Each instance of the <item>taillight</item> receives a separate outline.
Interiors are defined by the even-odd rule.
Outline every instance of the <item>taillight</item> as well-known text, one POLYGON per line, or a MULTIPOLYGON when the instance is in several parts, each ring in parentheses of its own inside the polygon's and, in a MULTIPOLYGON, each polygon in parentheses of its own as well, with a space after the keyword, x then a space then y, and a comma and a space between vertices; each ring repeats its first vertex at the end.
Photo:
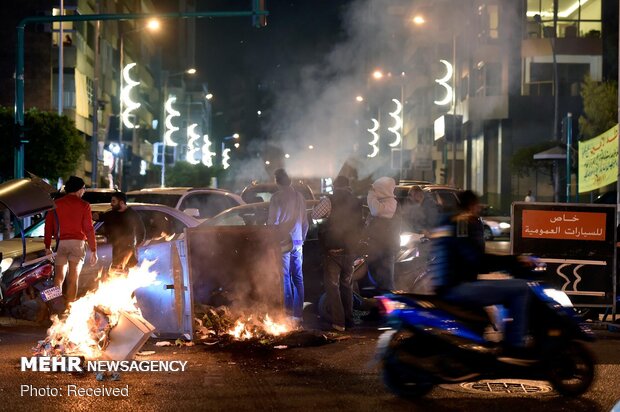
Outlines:
POLYGON ((405 308, 406 306, 404 303, 392 300, 384 296, 377 297, 380 304, 381 311, 384 315, 388 315, 396 310, 405 308))
POLYGON ((46 264, 41 266, 40 266, 27 273, 24 277, 28 279, 36 278, 37 279, 50 277, 53 271, 53 266, 50 264, 46 264))
POLYGON ((6 291, 6 298, 32 285, 41 279, 49 278, 53 272, 53 266, 50 264, 45 264, 35 268, 21 275, 17 278, 12 281, 8 287, 6 291))

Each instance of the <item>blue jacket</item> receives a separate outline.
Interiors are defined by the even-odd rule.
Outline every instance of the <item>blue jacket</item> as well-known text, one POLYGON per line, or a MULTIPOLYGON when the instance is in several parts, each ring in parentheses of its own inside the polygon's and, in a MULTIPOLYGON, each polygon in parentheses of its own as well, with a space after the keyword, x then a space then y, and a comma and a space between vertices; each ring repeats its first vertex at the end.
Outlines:
POLYGON ((269 225, 279 225, 283 230, 282 236, 288 233, 295 246, 302 245, 306 237, 309 225, 306 210, 306 205, 304 197, 291 186, 280 187, 280 189, 270 198, 269 213, 267 223, 269 225))
POLYGON ((479 274, 488 273, 500 270, 504 270, 514 273, 521 269, 515 256, 500 256, 485 253, 485 248, 482 223, 479 217, 463 213, 446 219, 443 223, 433 230, 432 236, 431 253, 432 259, 429 264, 429 269, 433 285, 437 294, 442 294, 461 283, 476 281, 479 274))

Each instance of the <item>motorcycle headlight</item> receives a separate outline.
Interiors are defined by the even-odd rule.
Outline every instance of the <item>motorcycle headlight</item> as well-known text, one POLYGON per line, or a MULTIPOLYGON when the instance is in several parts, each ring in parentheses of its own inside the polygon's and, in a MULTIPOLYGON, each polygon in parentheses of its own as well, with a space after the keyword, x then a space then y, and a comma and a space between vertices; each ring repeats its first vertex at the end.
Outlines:
POLYGON ((13 262, 13 258, 4 258, 0 263, 0 274, 4 272, 11 266, 13 262))
POLYGON ((509 229, 511 226, 511 224, 504 222, 500 222, 499 225, 500 228, 503 229, 509 229))
POLYGON ((573 307, 573 305, 568 296, 565 292, 556 289, 552 289, 548 288, 550 289, 544 289, 543 291, 547 296, 555 301, 564 307, 573 307))
POLYGON ((401 248, 406 246, 407 245, 408 245, 412 238, 412 234, 408 233, 405 233, 400 235, 400 246, 401 248))

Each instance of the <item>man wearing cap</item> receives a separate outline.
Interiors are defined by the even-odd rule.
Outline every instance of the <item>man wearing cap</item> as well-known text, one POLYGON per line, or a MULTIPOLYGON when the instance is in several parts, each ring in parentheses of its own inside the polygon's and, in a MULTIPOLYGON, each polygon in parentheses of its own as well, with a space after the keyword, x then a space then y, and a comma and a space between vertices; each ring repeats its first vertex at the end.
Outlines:
POLYGON ((284 299, 285 309, 297 324, 301 324, 302 320, 304 299, 304 290, 302 266, 303 262, 303 245, 309 226, 305 200, 302 195, 292 187, 290 178, 284 169, 278 169, 274 172, 275 180, 279 190, 271 197, 269 206, 268 225, 275 225, 279 227, 283 243, 287 241, 291 245, 289 250, 283 250, 282 256, 284 299))
POLYGON ((349 179, 344 176, 338 176, 334 181, 334 194, 322 198, 312 211, 312 219, 328 218, 327 222, 321 225, 320 240, 323 250, 324 285, 333 330, 342 331, 353 326, 352 275, 356 249, 359 242, 363 225, 362 212, 362 204, 353 194, 349 186, 349 179))
POLYGON ((67 284, 65 298, 68 303, 75 300, 77 293, 78 277, 85 258, 85 240, 90 248, 90 264, 94 266, 97 262, 97 248, 92 220, 90 204, 81 199, 85 191, 85 182, 80 178, 72 175, 65 184, 66 195, 55 201, 55 210, 47 214, 45 222, 45 234, 44 241, 46 254, 51 254, 51 241, 53 236, 57 242, 57 249, 55 261, 55 286, 62 288, 65 279, 67 284))

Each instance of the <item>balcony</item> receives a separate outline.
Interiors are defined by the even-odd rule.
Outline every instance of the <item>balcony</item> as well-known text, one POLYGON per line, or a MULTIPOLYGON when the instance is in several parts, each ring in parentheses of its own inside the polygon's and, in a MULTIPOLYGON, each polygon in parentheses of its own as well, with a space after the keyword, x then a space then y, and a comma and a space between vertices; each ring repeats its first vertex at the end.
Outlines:
POLYGON ((504 94, 505 95, 483 96, 470 96, 460 103, 463 111, 463 123, 470 121, 480 120, 505 119, 509 117, 509 112, 508 95, 504 94))

